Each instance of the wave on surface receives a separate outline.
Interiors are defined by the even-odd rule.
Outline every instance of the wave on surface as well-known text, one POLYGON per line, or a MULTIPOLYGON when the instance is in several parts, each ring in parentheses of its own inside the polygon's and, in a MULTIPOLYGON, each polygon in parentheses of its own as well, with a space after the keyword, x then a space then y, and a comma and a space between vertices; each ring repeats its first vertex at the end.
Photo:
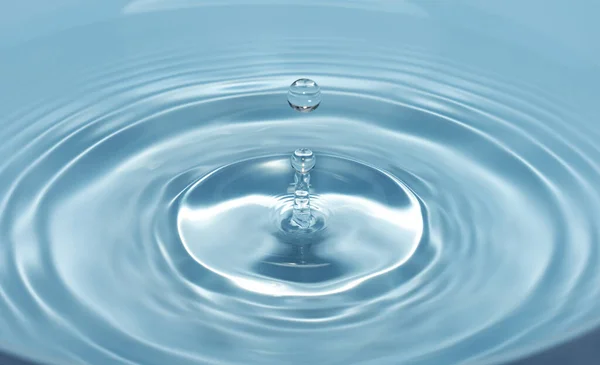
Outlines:
MULTIPOLYGON (((130 364, 419 364, 490 363, 551 346, 596 325, 600 307, 598 227, 593 218, 600 214, 600 152, 593 141, 598 130, 585 131, 583 117, 532 87, 481 73, 415 47, 384 48, 350 39, 306 38, 271 40, 267 51, 241 41, 190 47, 188 43, 129 44, 120 55, 114 42, 99 43, 85 56, 69 46, 53 45, 73 58, 67 69, 55 64, 58 73, 39 80, 40 88, 24 96, 17 93, 0 102, 2 111, 0 182, 0 347, 47 363, 130 364), (212 256, 193 257, 184 239, 192 235, 200 253, 219 239, 180 225, 192 208, 181 200, 199 180, 219 167, 247 159, 287 153, 303 145, 323 153, 359 159, 401 180, 415 197, 410 206, 421 223, 413 251, 358 242, 354 234, 328 257, 346 254, 333 279, 356 283, 328 291, 315 290, 319 283, 295 282, 296 291, 251 290, 233 279, 250 273, 250 256, 264 254, 271 246, 236 245, 232 238, 224 248, 214 244, 212 256), (311 115, 296 114, 286 105, 286 87, 300 75, 317 79, 323 90, 323 104, 311 115), (373 276, 368 266, 387 268, 373 276), (207 257, 218 260, 204 266, 199 261, 207 257)), ((212 221, 232 236, 247 231, 250 245, 254 224, 231 217, 212 221), (241 228, 227 222, 244 222, 241 228)), ((9 82, 25 79, 25 74, 7 75, 30 49, 16 49, 4 71, 9 82)), ((344 204, 369 205, 352 197, 323 195, 333 209, 344 204)), ((266 206, 287 187, 272 186, 272 195, 257 196, 253 204, 266 206)), ((401 222, 377 230, 398 238, 401 222)), ((101 40, 106 25, 91 26, 101 40)), ((126 34, 139 32, 135 26, 124 25, 126 34)))

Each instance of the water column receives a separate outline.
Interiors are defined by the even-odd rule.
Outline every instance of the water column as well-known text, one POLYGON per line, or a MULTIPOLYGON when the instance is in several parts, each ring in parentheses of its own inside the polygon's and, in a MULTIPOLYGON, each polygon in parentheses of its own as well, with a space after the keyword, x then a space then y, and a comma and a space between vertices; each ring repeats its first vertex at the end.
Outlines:
POLYGON ((307 148, 296 149, 291 157, 291 164, 295 171, 295 176, 294 180, 295 184, 294 193, 294 199, 292 219, 292 224, 303 229, 309 228, 313 222, 312 217, 310 203, 310 170, 315 166, 316 158, 311 150, 307 148))

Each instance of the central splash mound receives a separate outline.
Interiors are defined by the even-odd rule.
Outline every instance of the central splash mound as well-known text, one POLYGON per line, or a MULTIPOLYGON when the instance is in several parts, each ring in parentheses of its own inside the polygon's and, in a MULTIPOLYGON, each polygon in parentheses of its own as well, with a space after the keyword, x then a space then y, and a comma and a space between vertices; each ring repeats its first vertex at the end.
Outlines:
POLYGON ((177 215, 178 231, 186 250, 201 265, 246 290, 266 295, 285 296, 317 296, 338 293, 355 287, 365 281, 395 269, 408 260, 416 250, 423 234, 424 220, 419 200, 408 187, 395 177, 381 170, 354 160, 328 155, 318 155, 318 165, 311 170, 310 202, 314 223, 306 230, 288 230, 294 206, 294 171, 287 156, 279 155, 249 159, 218 168, 191 185, 183 195, 177 215))

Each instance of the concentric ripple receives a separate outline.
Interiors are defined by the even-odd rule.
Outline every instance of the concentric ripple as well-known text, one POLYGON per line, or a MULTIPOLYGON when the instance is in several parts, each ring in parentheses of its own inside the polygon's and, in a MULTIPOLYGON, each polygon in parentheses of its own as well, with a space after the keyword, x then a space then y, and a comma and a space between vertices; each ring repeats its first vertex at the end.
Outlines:
POLYGON ((398 268, 414 254, 422 237, 423 223, 420 206, 417 199, 401 182, 382 172, 357 162, 321 154, 318 166, 311 170, 313 216, 322 221, 320 229, 306 232, 288 231, 284 228, 292 209, 292 194, 269 194, 289 185, 294 172, 287 156, 273 156, 247 160, 226 166, 208 174, 186 191, 180 202, 177 223, 182 242, 191 256, 206 269, 224 277, 244 289, 265 295, 309 297, 341 293, 398 268))
POLYGON ((351 36, 333 38, 310 33, 294 38, 265 32, 252 43, 228 33, 217 40, 198 30, 215 15, 206 7, 199 12, 139 15, 84 27, 2 51, 2 92, 12 85, 28 85, 28 92, 3 93, 0 180, 0 348, 48 364, 430 364, 495 363, 543 349, 595 327, 600 313, 600 256, 596 218, 600 212, 598 128, 587 122, 586 117, 535 86, 472 68, 408 43, 392 48, 351 36), (315 205, 329 221, 318 248, 284 244, 276 234, 278 218, 290 207, 285 190, 293 178, 283 158, 300 146, 308 146, 321 156, 314 174, 315 205), (313 114, 295 113, 286 103, 289 82, 306 75, 322 87, 322 103, 313 114))

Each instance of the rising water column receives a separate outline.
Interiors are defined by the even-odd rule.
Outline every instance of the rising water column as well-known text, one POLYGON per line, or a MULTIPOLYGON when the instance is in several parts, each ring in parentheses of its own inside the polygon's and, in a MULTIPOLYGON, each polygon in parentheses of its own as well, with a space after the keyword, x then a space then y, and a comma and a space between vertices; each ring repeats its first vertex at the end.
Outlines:
POLYGON ((305 148, 296 149, 291 157, 291 164, 295 171, 295 176, 294 180, 295 184, 294 191, 294 200, 292 218, 292 224, 304 229, 309 228, 313 222, 310 204, 310 172, 315 165, 316 161, 316 158, 311 149, 305 148))

